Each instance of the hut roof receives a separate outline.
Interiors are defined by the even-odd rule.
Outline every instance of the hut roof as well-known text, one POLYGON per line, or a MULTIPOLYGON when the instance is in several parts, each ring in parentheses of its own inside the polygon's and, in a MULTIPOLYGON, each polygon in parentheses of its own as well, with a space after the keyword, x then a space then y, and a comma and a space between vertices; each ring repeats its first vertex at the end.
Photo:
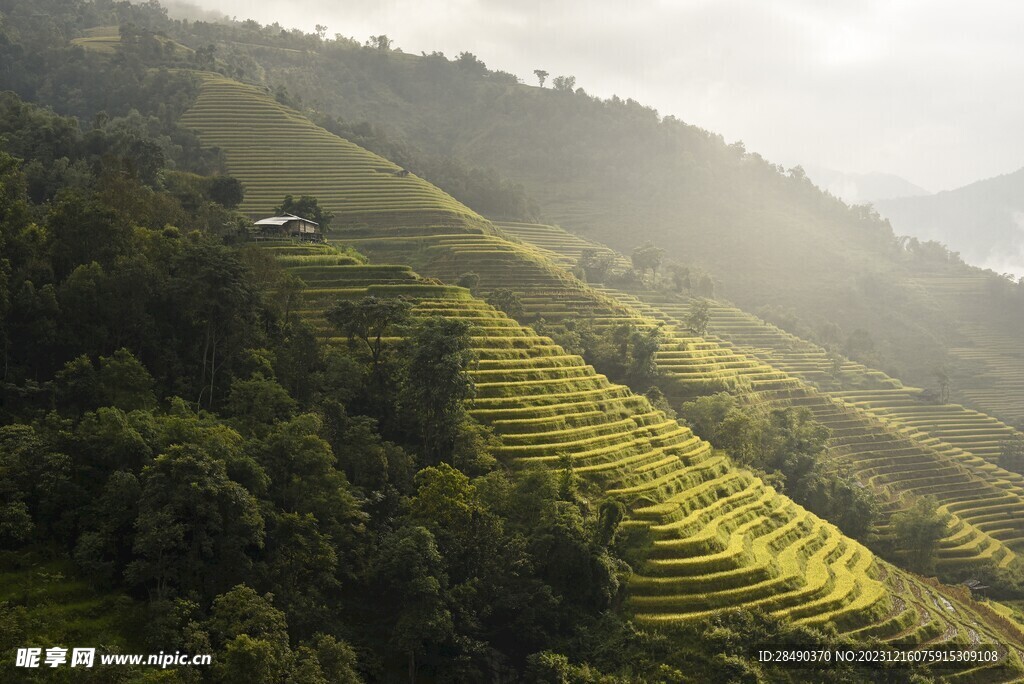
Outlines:
POLYGON ((320 226, 318 223, 305 218, 290 214, 285 214, 281 216, 270 217, 256 221, 254 225, 261 226, 281 226, 296 220, 316 226, 320 226))

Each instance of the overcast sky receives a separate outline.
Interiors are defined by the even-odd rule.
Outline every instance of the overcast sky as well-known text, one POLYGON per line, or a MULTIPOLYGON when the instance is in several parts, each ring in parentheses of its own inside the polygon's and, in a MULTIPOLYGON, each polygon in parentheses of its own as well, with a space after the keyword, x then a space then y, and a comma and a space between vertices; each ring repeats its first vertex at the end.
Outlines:
POLYGON ((799 163, 855 172, 895 173, 931 191, 949 189, 1024 167, 1024 3, 1014 0, 709 0, 447 0, 264 0, 191 0, 226 15, 312 31, 315 24, 360 40, 384 32, 405 52, 441 51, 450 57, 468 49, 492 68, 508 71, 533 84, 533 69, 572 75, 592 95, 629 97, 717 133, 786 166, 799 163))

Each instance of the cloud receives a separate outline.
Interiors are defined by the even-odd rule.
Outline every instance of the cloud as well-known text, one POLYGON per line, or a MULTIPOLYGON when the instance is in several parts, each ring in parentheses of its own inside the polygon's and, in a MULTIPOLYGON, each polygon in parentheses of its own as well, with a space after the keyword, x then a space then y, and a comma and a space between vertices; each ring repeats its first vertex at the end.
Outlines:
POLYGON ((1018 278, 1024 277, 1024 212, 1014 212, 1013 221, 1017 229, 1016 235, 1014 235, 1008 246, 993 249, 991 253, 979 264, 984 268, 988 268, 1000 274, 1007 273, 1013 274, 1018 278))

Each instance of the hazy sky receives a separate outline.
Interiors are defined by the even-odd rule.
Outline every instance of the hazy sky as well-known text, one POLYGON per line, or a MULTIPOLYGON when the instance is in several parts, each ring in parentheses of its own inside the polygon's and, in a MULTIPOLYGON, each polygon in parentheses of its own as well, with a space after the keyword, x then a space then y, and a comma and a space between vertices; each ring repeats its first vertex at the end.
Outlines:
POLYGON ((592 95, 629 97, 717 133, 786 166, 799 163, 856 172, 894 173, 935 192, 1024 167, 1024 3, 1014 0, 842 0, 639 0, 629 3, 606 0, 265 0, 191 0, 226 15, 312 30, 316 23, 328 25, 328 35, 341 34, 362 40, 384 32, 405 52, 441 51, 450 57, 468 49, 493 68, 508 71, 534 84, 533 69, 542 68, 554 75, 570 74, 592 95))

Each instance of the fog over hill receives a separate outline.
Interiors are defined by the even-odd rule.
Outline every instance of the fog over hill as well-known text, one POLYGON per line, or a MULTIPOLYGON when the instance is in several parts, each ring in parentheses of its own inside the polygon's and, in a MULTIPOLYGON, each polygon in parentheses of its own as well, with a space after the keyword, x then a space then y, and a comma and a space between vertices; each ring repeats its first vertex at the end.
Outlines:
POLYGON ((1024 168, 1017 171, 977 182, 961 188, 925 197, 908 197, 877 201, 874 206, 890 220, 896 232, 924 239, 941 241, 960 253, 967 262, 1002 273, 1011 273, 1018 277, 1024 276, 1024 168))
POLYGON ((929 191, 902 177, 886 173, 853 173, 811 165, 803 167, 809 178, 818 186, 850 204, 864 204, 892 198, 915 197, 930 195, 929 191))

